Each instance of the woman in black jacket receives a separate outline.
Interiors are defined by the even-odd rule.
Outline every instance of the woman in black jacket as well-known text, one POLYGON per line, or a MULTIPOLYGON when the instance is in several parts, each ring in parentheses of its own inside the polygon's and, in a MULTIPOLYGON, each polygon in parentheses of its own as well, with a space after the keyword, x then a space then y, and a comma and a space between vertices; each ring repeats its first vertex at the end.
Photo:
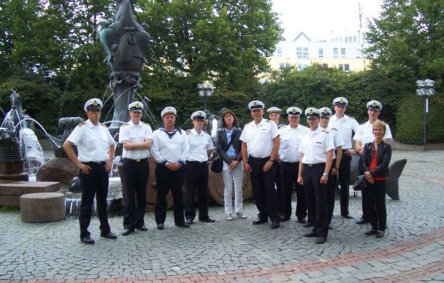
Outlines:
POLYGON ((386 179, 389 174, 389 165, 392 151, 391 146, 383 141, 386 129, 386 124, 379 120, 374 122, 373 127, 373 133, 375 137, 375 141, 365 145, 361 162, 361 170, 364 175, 367 182, 367 187, 366 189, 369 193, 369 197, 368 201, 370 222, 373 228, 365 233, 367 235, 376 235, 377 238, 382 238, 385 233, 387 216, 386 211, 385 197, 386 191, 386 179))
POLYGON ((233 184, 234 182, 235 198, 235 212, 237 217, 242 219, 246 218, 242 211, 243 207, 242 189, 243 183, 243 174, 244 176, 243 165, 241 159, 241 145, 240 136, 242 132, 241 128, 236 127, 237 123, 237 119, 235 115, 231 110, 227 109, 222 114, 222 127, 218 129, 216 137, 216 148, 217 152, 223 161, 224 198, 224 204, 225 208, 226 220, 233 220, 232 203, 232 196, 233 184))

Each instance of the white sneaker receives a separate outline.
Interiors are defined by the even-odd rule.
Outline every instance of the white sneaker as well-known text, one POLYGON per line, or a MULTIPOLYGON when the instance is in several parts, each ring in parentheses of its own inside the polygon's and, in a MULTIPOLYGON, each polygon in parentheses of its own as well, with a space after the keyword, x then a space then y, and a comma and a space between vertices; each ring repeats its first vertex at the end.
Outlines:
POLYGON ((244 216, 243 213, 237 213, 237 217, 242 219, 246 219, 247 218, 245 214, 244 216))
POLYGON ((233 220, 233 216, 232 218, 231 214, 226 214, 226 220, 229 221, 233 220))

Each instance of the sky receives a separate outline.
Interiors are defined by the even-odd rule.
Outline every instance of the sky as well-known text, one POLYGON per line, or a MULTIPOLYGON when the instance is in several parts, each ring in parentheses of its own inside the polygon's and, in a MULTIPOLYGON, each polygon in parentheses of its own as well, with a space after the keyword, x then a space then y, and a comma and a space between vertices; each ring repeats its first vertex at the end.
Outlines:
POLYGON ((363 26, 365 18, 374 18, 379 16, 383 0, 272 0, 273 6, 273 11, 277 13, 281 24, 284 29, 283 35, 287 41, 292 41, 301 31, 313 40, 329 38, 331 34, 342 34, 346 31, 357 31, 359 28, 359 2, 363 13, 363 26))

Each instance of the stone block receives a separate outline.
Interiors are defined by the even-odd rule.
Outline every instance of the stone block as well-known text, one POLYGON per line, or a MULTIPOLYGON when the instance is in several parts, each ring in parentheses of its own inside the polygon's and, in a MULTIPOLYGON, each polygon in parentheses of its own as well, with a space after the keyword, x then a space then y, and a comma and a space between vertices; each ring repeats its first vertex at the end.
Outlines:
POLYGON ((20 197, 20 206, 21 220, 24 222, 42 223, 51 222, 57 221, 65 219, 65 195, 62 193, 35 193, 31 194, 25 194, 20 197))

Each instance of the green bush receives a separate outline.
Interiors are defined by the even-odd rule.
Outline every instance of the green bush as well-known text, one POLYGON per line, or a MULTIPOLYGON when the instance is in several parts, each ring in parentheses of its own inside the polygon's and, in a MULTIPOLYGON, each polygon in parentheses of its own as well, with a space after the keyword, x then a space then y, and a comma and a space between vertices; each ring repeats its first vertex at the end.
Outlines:
MULTIPOLYGON (((423 131, 424 109, 424 99, 419 96, 406 98, 401 101, 400 105, 397 111, 397 132, 395 139, 400 142, 411 144, 423 144, 423 131)), ((427 142, 444 142, 444 117, 441 112, 444 108, 444 98, 439 96, 434 96, 429 99, 429 111, 427 123, 427 142)))

